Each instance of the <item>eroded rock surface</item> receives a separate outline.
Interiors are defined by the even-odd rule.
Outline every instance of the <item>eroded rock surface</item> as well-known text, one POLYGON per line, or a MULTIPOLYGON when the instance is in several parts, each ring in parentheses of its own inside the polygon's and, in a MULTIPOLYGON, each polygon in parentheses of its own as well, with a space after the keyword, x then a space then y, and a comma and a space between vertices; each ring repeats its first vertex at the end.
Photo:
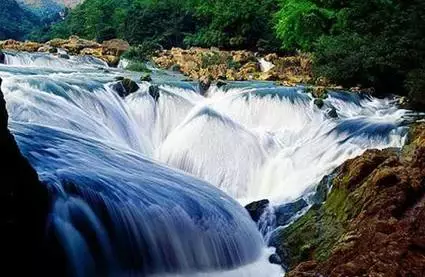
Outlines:
POLYGON ((286 276, 386 276, 425 276, 425 123, 413 125, 410 130, 410 142, 400 151, 396 149, 370 150, 358 157, 348 161, 338 168, 331 182, 333 188, 324 204, 314 205, 307 213, 288 228, 280 232, 277 247, 282 260, 291 270, 286 276))

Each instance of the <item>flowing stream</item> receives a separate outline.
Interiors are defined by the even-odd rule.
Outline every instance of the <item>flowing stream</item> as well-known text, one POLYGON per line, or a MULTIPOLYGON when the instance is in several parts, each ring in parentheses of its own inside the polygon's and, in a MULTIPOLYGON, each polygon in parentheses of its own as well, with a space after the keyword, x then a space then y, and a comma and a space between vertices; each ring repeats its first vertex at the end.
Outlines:
POLYGON ((268 198, 274 204, 288 203, 311 193, 321 179, 345 161, 373 148, 402 147, 407 129, 403 125, 407 111, 398 109, 391 100, 331 91, 321 110, 313 104, 313 98, 300 87, 280 87, 268 82, 230 83, 223 87, 211 87, 205 96, 201 96, 195 83, 180 81, 182 76, 154 69, 152 82, 159 86, 159 98, 149 95, 150 82, 139 82, 140 90, 122 99, 113 88, 116 76, 128 76, 137 81, 138 74, 107 67, 105 63, 90 57, 72 57, 68 60, 45 54, 6 53, 6 65, 0 65, 0 74, 10 119, 10 127, 22 152, 36 169, 54 199, 48 234, 57 239, 66 259, 70 276, 174 276, 267 277, 282 276, 282 268, 267 261, 274 249, 267 248, 264 238, 241 204, 268 198))

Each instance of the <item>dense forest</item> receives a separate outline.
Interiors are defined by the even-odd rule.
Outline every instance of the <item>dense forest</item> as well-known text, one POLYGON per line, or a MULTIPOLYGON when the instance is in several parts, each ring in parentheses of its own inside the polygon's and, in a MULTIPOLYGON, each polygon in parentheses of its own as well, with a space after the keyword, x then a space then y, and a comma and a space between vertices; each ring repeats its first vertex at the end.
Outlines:
MULTIPOLYGON (((325 77, 335 83, 347 86, 375 87, 376 91, 384 93, 396 91, 401 94, 408 94, 419 103, 425 104, 425 66, 425 0, 373 0, 369 1, 353 0, 349 1, 325 0, 119 0, 87 0, 69 12, 66 19, 49 27, 45 23, 43 28, 32 34, 31 39, 46 40, 55 37, 68 37, 72 35, 102 41, 114 38, 122 38, 134 45, 144 44, 141 49, 200 46, 205 47, 219 47, 225 49, 247 49, 262 52, 279 52, 283 54, 291 54, 299 51, 313 53, 316 76, 325 77)), ((19 37, 23 29, 33 22, 22 16, 17 30, 11 29, 2 30, 4 36, 19 37)), ((11 17, 14 13, 1 11, 6 14, 0 19, 11 17)), ((12 1, 1 1, 3 6, 12 1)))
POLYGON ((296 51, 314 52, 316 73, 344 86, 373 86, 377 91, 384 92, 397 90, 401 93, 409 93, 421 101, 425 95, 418 93, 425 88, 425 0, 373 0, 369 1, 355 0, 348 1, 326 0, 216 0, 212 1, 190 0, 87 0, 72 11, 66 20, 50 29, 49 37, 66 37, 72 34, 101 41, 115 37, 123 38, 133 44, 152 43, 167 48, 174 46, 186 47, 193 46, 209 47, 213 46, 230 49, 253 49, 258 51, 292 53, 296 51))
POLYGON ((10 38, 15 39, 23 39, 26 34, 30 31, 33 30, 34 26, 40 26, 41 23, 39 18, 29 11, 24 9, 14 0, 0 0, 0 39, 6 39, 10 38))

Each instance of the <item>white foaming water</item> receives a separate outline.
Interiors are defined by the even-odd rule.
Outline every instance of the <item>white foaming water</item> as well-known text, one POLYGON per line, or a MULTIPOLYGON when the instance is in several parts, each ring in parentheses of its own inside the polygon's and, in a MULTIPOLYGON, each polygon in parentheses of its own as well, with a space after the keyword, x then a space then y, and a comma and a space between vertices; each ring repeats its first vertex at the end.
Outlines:
POLYGON ((400 147, 404 141, 405 128, 401 124, 406 111, 397 109, 391 101, 338 92, 331 92, 322 111, 313 104, 313 99, 300 88, 277 87, 268 83, 232 83, 222 89, 211 88, 207 99, 200 95, 191 83, 171 81, 161 74, 153 78, 159 86, 156 98, 149 94, 149 83, 141 83, 139 90, 122 100, 111 87, 114 76, 129 73, 121 71, 99 72, 97 61, 88 60, 74 64, 74 58, 61 64, 48 55, 28 54, 6 54, 6 60, 12 65, 0 67, 0 77, 5 78, 3 87, 11 120, 11 127, 24 154, 49 186, 56 199, 53 212, 53 228, 78 276, 93 276, 101 265, 108 263, 107 272, 152 274, 156 276, 251 276, 278 277, 281 273, 279 267, 269 264, 264 241, 246 211, 230 197, 242 203, 267 198, 278 204, 299 198, 311 192, 322 178, 347 159, 352 158, 371 148, 400 147), (331 118, 324 110, 335 108, 339 118, 331 118), (200 180, 158 163, 163 163, 205 180, 200 180))
POLYGON ((56 67, 66 69, 72 67, 91 67, 91 68, 95 65, 105 67, 107 67, 107 63, 99 59, 95 58, 91 56, 69 56, 69 59, 63 58, 45 53, 30 53, 21 52, 17 53, 7 53, 5 60, 5 64, 9 65, 18 66, 46 67, 56 67))
POLYGON ((264 58, 262 58, 258 59, 258 60, 260 64, 260 68, 262 72, 267 72, 271 70, 275 65, 274 64, 270 62, 265 60, 264 58))
MULTIPOLYGON (((16 138, 22 152, 38 172, 41 180, 47 184, 53 201, 48 234, 49 240, 59 242, 49 248, 46 258, 64 255, 70 276, 261 276, 281 276, 281 267, 268 263, 269 249, 245 209, 223 192, 205 182, 151 160, 160 143, 184 120, 185 115, 203 99, 185 84, 180 88, 166 84, 160 86, 161 97, 156 101, 148 94, 149 86, 143 83, 138 92, 124 99, 120 98, 111 86, 115 75, 123 72, 99 72, 97 64, 87 63, 72 67, 69 63, 67 69, 50 67, 50 57, 46 56, 45 65, 42 58, 33 64, 31 54, 16 54, 15 65, 0 66, 0 77, 4 79, 2 87, 10 117, 10 127, 16 138)), ((64 273, 52 271, 59 276, 64 273)))

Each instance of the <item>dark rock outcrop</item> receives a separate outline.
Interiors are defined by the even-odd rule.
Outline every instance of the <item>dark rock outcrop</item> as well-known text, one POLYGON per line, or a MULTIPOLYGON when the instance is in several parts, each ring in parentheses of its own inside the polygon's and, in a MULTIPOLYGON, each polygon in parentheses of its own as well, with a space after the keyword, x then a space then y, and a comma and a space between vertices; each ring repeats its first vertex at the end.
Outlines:
POLYGON ((128 78, 123 78, 121 81, 121 79, 111 87, 117 92, 119 96, 124 98, 125 97, 132 93, 136 92, 139 88, 139 87, 136 82, 128 78))
POLYGON ((64 59, 70 59, 70 56, 67 54, 59 54, 58 57, 64 59))
POLYGON ((34 276, 46 261, 46 257, 42 255, 43 241, 45 233, 49 202, 46 186, 40 183, 36 172, 21 154, 15 141, 8 129, 8 116, 5 103, 2 93, 0 89, 0 159, 1 163, 0 170, 0 206, 0 229, 2 232, 1 240, 2 262, 2 269, 3 273, 9 273, 14 276, 34 276))
POLYGON ((314 104, 320 109, 324 106, 324 102, 323 99, 317 98, 318 99, 314 99, 314 104))
POLYGON ((280 231, 277 237, 277 252, 290 271, 286 276, 348 276, 424 276, 425 270, 425 123, 411 126, 410 140, 400 153, 397 149, 369 150, 359 157, 346 162, 336 170, 331 182, 332 189, 323 204, 316 204, 303 216, 287 228, 280 231))
POLYGON ((155 101, 156 102, 158 102, 160 95, 160 90, 158 85, 153 85, 149 86, 149 87, 148 91, 150 95, 155 101))
POLYGON ((308 206, 307 202, 303 199, 299 199, 299 200, 289 203, 275 207, 275 211, 276 221, 277 226, 283 226, 287 225, 294 216, 303 209, 307 207, 308 206))
POLYGON ((206 95, 207 92, 210 87, 212 82, 212 78, 209 76, 207 77, 201 78, 199 82, 199 90, 201 95, 206 95))
POLYGON ((325 112, 327 116, 327 117, 332 118, 338 118, 338 114, 336 108, 332 107, 330 108, 328 108, 325 112))
POLYGON ((151 82, 152 80, 151 75, 147 73, 145 74, 140 77, 140 81, 142 81, 151 82))
POLYGON ((265 210, 269 205, 269 200, 265 199, 266 200, 262 200, 251 203, 246 206, 245 207, 245 208, 249 213, 252 219, 256 222, 258 222, 258 221, 265 210))
POLYGON ((0 49, 0 64, 4 64, 5 62, 5 55, 0 49))

